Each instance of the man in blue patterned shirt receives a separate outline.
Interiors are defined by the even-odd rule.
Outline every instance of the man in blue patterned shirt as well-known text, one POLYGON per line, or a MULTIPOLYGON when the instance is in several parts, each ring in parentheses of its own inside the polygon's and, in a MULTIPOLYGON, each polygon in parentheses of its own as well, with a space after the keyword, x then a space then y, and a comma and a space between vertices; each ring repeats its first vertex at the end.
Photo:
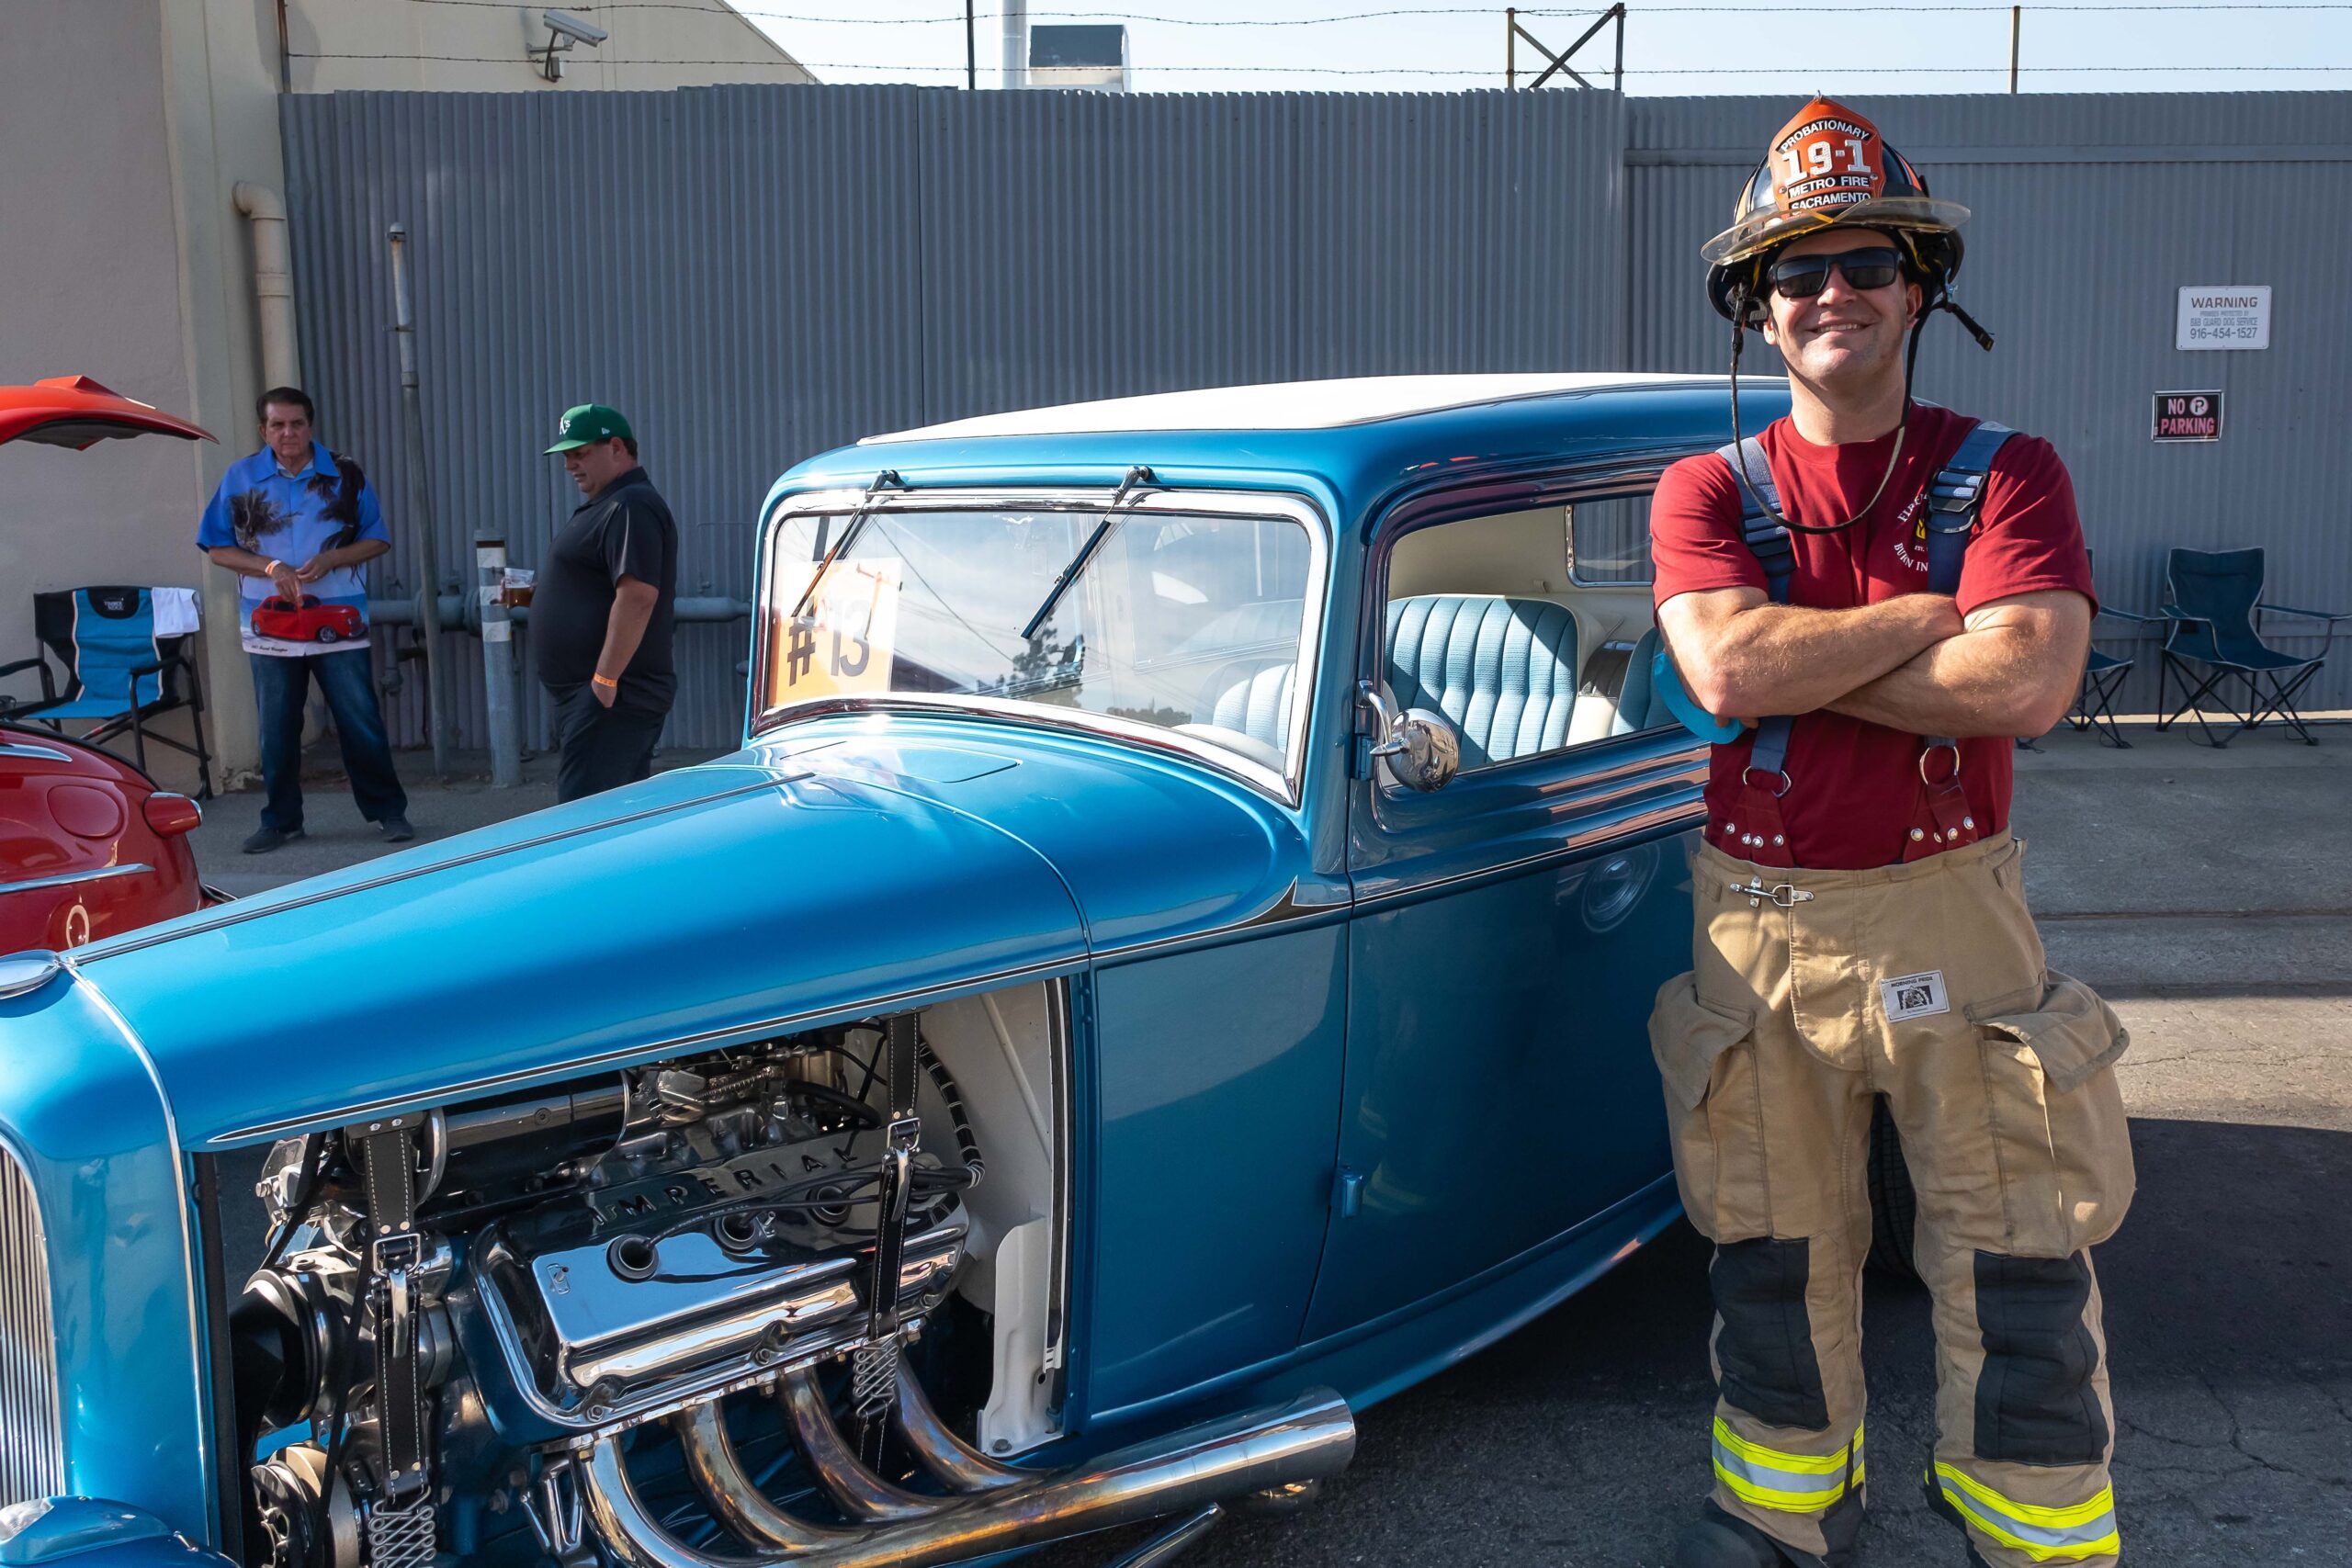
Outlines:
POLYGON ((201 518, 197 543, 214 562, 241 576, 241 636, 254 670, 266 799, 259 828, 242 845, 246 853, 266 852, 304 833, 300 778, 302 713, 309 682, 314 676, 333 716, 355 802, 390 843, 414 837, 375 692, 368 647, 364 564, 391 547, 376 496, 357 464, 316 444, 312 437, 313 400, 298 388, 279 387, 264 393, 257 404, 264 448, 230 468, 201 518))

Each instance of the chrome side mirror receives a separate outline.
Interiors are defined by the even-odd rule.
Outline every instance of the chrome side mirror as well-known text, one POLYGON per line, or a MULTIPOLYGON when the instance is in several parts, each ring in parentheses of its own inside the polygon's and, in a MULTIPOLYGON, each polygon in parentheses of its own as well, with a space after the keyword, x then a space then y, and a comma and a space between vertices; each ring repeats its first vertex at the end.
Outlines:
POLYGON ((1371 753, 1385 781, 1426 794, 1443 787, 1459 771, 1460 742, 1449 721, 1441 714, 1421 707, 1401 712, 1375 682, 1367 680, 1359 682, 1358 701, 1373 714, 1376 733, 1371 753))

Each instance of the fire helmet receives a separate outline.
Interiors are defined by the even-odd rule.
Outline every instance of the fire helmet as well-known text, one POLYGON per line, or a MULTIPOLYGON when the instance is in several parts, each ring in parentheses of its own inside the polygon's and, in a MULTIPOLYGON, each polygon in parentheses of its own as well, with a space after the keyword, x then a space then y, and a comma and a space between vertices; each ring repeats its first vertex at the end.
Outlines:
POLYGON ((1733 225, 1703 245, 1709 299, 1720 314, 1732 318, 1736 294, 1747 295, 1747 325, 1761 325, 1763 270, 1779 247, 1796 238, 1837 224, 1884 231, 1903 249, 1930 307, 1946 295, 1964 252, 1957 230, 1970 214, 1963 205, 1931 197, 1925 180, 1863 115, 1826 97, 1816 97, 1805 105, 1776 134, 1736 204, 1733 225))

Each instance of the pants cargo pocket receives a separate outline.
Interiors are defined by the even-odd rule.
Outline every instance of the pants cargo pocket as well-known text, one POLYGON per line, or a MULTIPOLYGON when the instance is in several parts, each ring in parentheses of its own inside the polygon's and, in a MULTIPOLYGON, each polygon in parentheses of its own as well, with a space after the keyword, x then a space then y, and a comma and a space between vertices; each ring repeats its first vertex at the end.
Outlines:
POLYGON ((1697 1230, 1717 1243, 1762 1236, 1770 1231, 1763 1147, 1761 1099, 1752 1042, 1754 1013, 1718 1007, 1697 997, 1690 972, 1669 980, 1658 994, 1648 1025, 1653 1050, 1663 1080, 1678 1181, 1686 1211, 1697 1230))
POLYGON ((2113 1068, 2130 1039, 2111 1009, 2086 985, 2052 970, 2037 1009, 1982 1017, 1972 1008, 1983 1054, 1995 1157, 1999 1171, 2010 1256, 2062 1259, 2109 1238, 2120 1225, 2135 1190, 2135 1176, 2127 1124, 2113 1068))

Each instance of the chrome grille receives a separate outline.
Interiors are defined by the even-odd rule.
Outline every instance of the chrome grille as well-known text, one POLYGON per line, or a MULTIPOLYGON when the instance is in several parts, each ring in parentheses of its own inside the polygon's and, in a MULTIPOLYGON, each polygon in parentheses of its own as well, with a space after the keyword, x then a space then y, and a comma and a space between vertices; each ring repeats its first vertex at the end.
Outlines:
POLYGON ((64 1488, 60 1414, 45 1240, 31 1184, 12 1153, 0 1146, 0 1506, 62 1494, 64 1488))

